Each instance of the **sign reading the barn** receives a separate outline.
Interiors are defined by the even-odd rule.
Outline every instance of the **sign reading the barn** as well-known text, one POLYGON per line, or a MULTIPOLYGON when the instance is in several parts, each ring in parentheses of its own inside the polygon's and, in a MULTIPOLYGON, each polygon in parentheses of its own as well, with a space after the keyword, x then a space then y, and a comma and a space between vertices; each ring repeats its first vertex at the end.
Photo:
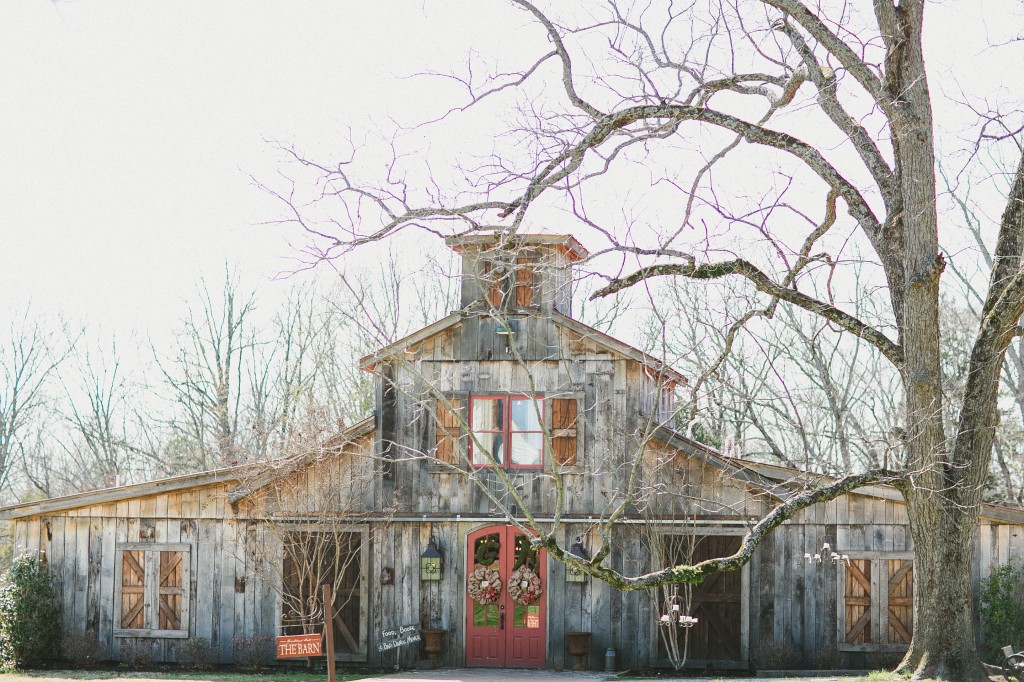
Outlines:
POLYGON ((278 636, 276 640, 277 659, 281 659, 317 656, 322 656, 322 634, 306 634, 304 635, 278 636))
POLYGON ((382 652, 397 648, 405 645, 421 641, 421 636, 415 625, 404 625, 396 629, 385 629, 381 631, 381 640, 378 646, 378 651, 382 652))

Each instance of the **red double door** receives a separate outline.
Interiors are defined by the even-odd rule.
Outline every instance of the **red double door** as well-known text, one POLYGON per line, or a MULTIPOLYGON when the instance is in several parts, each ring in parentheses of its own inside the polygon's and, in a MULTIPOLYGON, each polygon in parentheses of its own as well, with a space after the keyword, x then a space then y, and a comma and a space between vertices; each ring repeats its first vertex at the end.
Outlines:
POLYGON ((466 601, 467 607, 466 666, 509 667, 544 667, 546 655, 546 606, 547 596, 546 555, 544 551, 532 549, 526 535, 511 526, 493 526, 470 533, 467 542, 467 558, 466 601))

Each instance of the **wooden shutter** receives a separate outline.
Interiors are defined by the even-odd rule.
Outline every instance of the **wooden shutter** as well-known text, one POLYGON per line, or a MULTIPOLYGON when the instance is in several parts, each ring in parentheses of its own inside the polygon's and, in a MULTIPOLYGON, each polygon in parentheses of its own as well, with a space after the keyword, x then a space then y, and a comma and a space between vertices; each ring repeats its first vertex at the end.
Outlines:
POLYGON ((458 413, 462 410, 462 399, 451 399, 447 401, 438 398, 436 405, 435 435, 436 439, 436 459, 441 462, 454 465, 459 463, 460 459, 459 444, 462 432, 458 417, 458 413), (451 410, 446 403, 451 405, 451 410))
POLYGON ((553 455, 555 463, 562 466, 573 466, 577 464, 577 438, 578 404, 576 398, 552 398, 551 403, 551 420, 553 455))
POLYGON ((888 581, 887 585, 888 593, 888 644, 910 645, 913 632, 913 561, 905 559, 887 560, 888 568, 888 581))
POLYGON ((500 309, 504 298, 503 294, 504 274, 500 269, 495 267, 491 260, 484 261, 484 285, 488 287, 487 294, 487 300, 490 306, 495 309, 500 309))
POLYGON ((145 628, 145 577, 146 555, 144 551, 124 551, 121 555, 121 586, 120 627, 126 629, 145 628))
POLYGON ((867 559, 852 559, 846 567, 846 575, 844 601, 845 613, 845 623, 844 644, 867 644, 872 642, 871 626, 872 614, 871 601, 872 597, 871 578, 871 561, 867 559))
POLYGON ((183 553, 179 551, 159 551, 160 565, 158 588, 158 630, 182 630, 182 611, 184 590, 183 583, 183 553))
POLYGON ((528 307, 533 305, 534 295, 534 284, 535 262, 533 258, 520 257, 516 259, 515 276, 514 289, 515 287, 515 303, 517 307, 528 307))
POLYGON ((118 609, 113 633, 115 637, 185 638, 189 636, 190 559, 191 546, 185 543, 167 543, 137 542, 116 545, 114 602, 118 609))

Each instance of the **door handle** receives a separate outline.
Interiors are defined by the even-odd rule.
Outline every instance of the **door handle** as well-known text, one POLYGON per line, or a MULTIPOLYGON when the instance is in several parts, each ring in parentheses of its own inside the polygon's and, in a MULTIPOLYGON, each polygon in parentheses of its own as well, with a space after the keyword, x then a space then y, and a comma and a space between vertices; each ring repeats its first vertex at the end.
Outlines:
POLYGON ((505 612, 501 611, 499 615, 499 618, 500 630, 504 630, 505 628, 505 612))

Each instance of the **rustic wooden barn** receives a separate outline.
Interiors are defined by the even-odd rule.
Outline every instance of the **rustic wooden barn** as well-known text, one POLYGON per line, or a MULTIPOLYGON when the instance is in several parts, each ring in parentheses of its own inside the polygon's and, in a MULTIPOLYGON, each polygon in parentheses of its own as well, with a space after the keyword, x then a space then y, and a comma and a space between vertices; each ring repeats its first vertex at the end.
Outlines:
MULTIPOLYGON (((243 466, 17 505, 0 510, 0 518, 14 521, 17 551, 45 556, 59 587, 64 630, 114 659, 145 646, 158 661, 184 661, 206 650, 221 663, 272 655, 269 638, 308 630, 317 613, 318 585, 326 580, 336 588, 334 629, 338 660, 368 666, 413 665, 425 655, 418 644, 393 646, 402 627, 445 631, 440 664, 568 668, 567 632, 591 632, 588 665, 601 666, 606 648, 615 648, 620 668, 663 665, 667 654, 659 619, 667 607, 664 594, 622 593, 599 580, 572 580, 564 565, 533 549, 507 518, 527 519, 591 553, 600 545, 597 522, 622 501, 628 483, 638 492, 622 509, 606 564, 632 574, 684 558, 696 560, 732 552, 751 523, 812 478, 795 470, 731 459, 672 430, 674 387, 686 380, 665 363, 572 318, 572 264, 587 254, 573 238, 535 234, 509 246, 481 236, 450 241, 464 259, 461 309, 360 361, 378 378, 376 414, 308 453, 282 462, 243 466), (444 559, 437 575, 423 574, 421 555, 435 546, 444 559), (519 576, 540 587, 540 595, 516 588, 519 576)), ((913 632, 913 548, 904 505, 898 492, 878 485, 808 509, 777 530, 742 571, 714 577, 679 599, 698 622, 689 632, 689 663, 698 667, 740 668, 807 664, 869 666, 904 650, 913 632), (849 561, 806 562, 826 544, 849 561)), ((975 584, 997 564, 1024 557, 1024 512, 986 504, 979 525, 975 584)))

